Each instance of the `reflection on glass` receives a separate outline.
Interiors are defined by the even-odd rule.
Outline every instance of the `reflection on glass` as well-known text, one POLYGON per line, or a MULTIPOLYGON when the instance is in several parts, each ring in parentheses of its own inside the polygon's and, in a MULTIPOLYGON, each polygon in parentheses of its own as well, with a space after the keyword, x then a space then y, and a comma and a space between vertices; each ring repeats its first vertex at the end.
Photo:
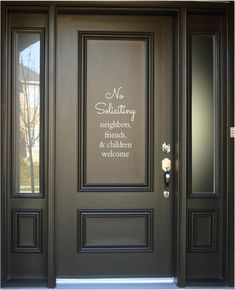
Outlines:
POLYGON ((16 88, 15 111, 15 138, 16 166, 16 193, 39 193, 40 165, 40 95, 40 33, 22 32, 18 32, 16 35, 16 88))
POLYGON ((192 81, 192 193, 214 193, 214 157, 215 151, 214 140, 215 136, 214 117, 215 113, 214 108, 215 108, 214 89, 214 41, 214 35, 208 35, 197 34, 193 35, 192 34, 191 51, 192 60, 191 58, 192 69, 191 73, 192 81))

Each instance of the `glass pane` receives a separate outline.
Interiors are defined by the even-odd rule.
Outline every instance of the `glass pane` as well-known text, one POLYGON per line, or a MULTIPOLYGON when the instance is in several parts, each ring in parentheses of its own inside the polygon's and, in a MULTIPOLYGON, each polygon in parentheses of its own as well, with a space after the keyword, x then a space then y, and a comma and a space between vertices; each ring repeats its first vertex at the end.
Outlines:
POLYGON ((215 151, 214 140, 215 136, 214 123, 215 106, 214 89, 214 35, 192 35, 191 51, 192 55, 191 61, 192 65, 191 78, 192 76, 192 192, 197 193, 214 193, 214 157, 215 151))
POLYGON ((40 33, 24 32, 18 32, 16 35, 16 87, 15 112, 15 138, 16 166, 16 193, 39 193, 40 189, 40 151, 39 153, 40 145, 40 33))

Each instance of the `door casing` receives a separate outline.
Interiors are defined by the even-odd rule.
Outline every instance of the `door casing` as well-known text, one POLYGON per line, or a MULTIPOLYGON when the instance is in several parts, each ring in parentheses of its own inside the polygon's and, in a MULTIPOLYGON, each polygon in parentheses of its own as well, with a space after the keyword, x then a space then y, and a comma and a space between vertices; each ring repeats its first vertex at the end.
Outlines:
MULTIPOLYGON (((1 139, 1 177, 2 185, 1 190, 2 196, 1 200, 2 216, 2 246, 2 286, 6 286, 6 262, 5 251, 7 243, 6 237, 7 205, 6 201, 9 193, 7 187, 10 181, 7 173, 9 165, 9 152, 6 141, 10 134, 8 128, 10 109, 7 101, 10 97, 9 72, 8 60, 10 56, 8 50, 8 18, 10 13, 33 13, 38 12, 48 15, 48 36, 46 48, 46 95, 48 100, 46 110, 47 118, 47 140, 45 184, 48 208, 48 239, 47 264, 48 268, 46 282, 49 287, 55 287, 55 263, 56 255, 54 247, 54 232, 55 228, 54 211, 55 194, 54 189, 54 179, 55 159, 54 155, 55 141, 55 107, 56 103, 55 88, 55 59, 56 51, 55 42, 57 13, 85 13, 116 14, 120 13, 127 14, 173 14, 175 18, 175 39, 178 46, 175 52, 176 65, 175 70, 176 77, 175 106, 176 110, 175 117, 176 130, 175 143, 175 199, 175 218, 176 222, 175 241, 175 274, 178 286, 183 287, 188 284, 186 267, 187 235, 187 228, 186 219, 188 179, 187 173, 188 169, 188 123, 187 70, 187 17, 189 12, 206 13, 212 13, 223 14, 226 20, 227 34, 227 64, 226 68, 227 80, 226 85, 228 93, 226 99, 226 120, 225 120, 227 131, 224 130, 224 140, 227 144, 226 163, 227 176, 226 181, 226 234, 228 238, 225 248, 225 260, 226 270, 223 284, 233 285, 233 208, 234 196, 233 192, 234 172, 234 149, 233 142, 228 133, 229 126, 233 126, 234 103, 233 92, 233 20, 234 14, 233 3, 200 3, 182 2, 172 2, 118 3, 91 3, 79 2, 75 3, 41 2, 1 2, 2 14, 1 79, 2 106, 1 115, 1 126, 2 130, 1 139)), ((202 281, 203 286, 207 283, 202 281)), ((208 281, 209 286, 213 283, 208 281)))

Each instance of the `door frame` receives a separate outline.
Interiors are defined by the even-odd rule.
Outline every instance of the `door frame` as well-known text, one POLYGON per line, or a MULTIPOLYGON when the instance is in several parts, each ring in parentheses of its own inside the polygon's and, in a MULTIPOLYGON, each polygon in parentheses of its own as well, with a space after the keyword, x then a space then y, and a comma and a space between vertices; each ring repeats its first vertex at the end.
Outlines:
MULTIPOLYGON (((142 14, 146 15, 169 14, 175 16, 175 42, 177 46, 175 53, 175 122, 177 129, 175 136, 175 222, 175 261, 174 265, 176 282, 179 287, 184 287, 191 284, 187 279, 186 263, 187 241, 187 193, 189 185, 188 171, 189 167, 189 152, 188 141, 189 131, 188 124, 189 116, 188 111, 189 103, 188 99, 187 70, 187 16, 189 12, 223 14, 225 18, 227 31, 227 56, 225 73, 227 77, 226 84, 226 108, 224 124, 226 124, 223 134, 226 145, 226 185, 226 199, 224 203, 226 211, 226 237, 227 241, 225 249, 226 255, 224 263, 225 271, 225 279, 222 285, 233 285, 233 228, 234 180, 234 139, 231 139, 228 133, 230 126, 234 126, 234 98, 233 94, 234 90, 233 81, 234 71, 233 62, 234 58, 233 35, 234 3, 220 3, 172 2, 118 2, 36 2, 1 2, 2 21, 1 26, 2 30, 1 37, 2 42, 1 51, 1 102, 2 106, 1 115, 1 191, 2 229, 1 233, 2 275, 2 287, 6 286, 6 271, 7 259, 5 253, 6 245, 7 197, 9 193, 7 187, 10 181, 7 173, 9 165, 8 160, 9 153, 7 142, 10 132, 6 129, 9 121, 10 111, 7 100, 10 96, 9 73, 9 68, 7 60, 9 56, 8 47, 8 15, 13 12, 18 13, 24 12, 29 13, 39 12, 48 15, 48 29, 46 51, 46 98, 48 99, 46 111, 47 116, 46 149, 46 173, 45 184, 48 208, 48 236, 47 285, 51 288, 55 287, 56 272, 55 267, 56 256, 55 249, 55 194, 54 190, 55 176, 55 125, 56 85, 55 75, 56 61, 56 17, 58 13, 129 14, 142 14)), ((209 285, 213 285, 213 281, 208 281, 209 285)))

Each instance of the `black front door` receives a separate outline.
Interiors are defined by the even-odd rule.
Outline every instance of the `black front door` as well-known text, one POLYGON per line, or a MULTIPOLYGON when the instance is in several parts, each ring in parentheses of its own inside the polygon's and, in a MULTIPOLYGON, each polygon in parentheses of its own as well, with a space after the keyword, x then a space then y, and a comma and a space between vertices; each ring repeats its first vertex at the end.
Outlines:
POLYGON ((57 35, 56 118, 56 239, 57 277, 69 278, 76 277, 173 277, 173 271, 173 181, 171 175, 169 188, 164 188, 164 172, 162 168, 162 158, 173 158, 172 150, 168 153, 163 151, 162 144, 166 142, 172 145, 173 141, 173 25, 173 18, 169 16, 143 16, 59 15, 57 35), (164 197, 164 189, 169 190, 169 198, 164 197))
MULTIPOLYGON (((233 243, 234 206, 233 176, 234 135, 233 108, 233 3, 179 3, 172 1, 138 4, 100 3, 83 6, 84 2, 70 3, 19 3, 2 1, 0 5, 2 9, 1 86, 1 251, 1 287, 59 286, 69 283, 91 283, 90 279, 80 280, 76 278, 115 278, 138 277, 145 282, 168 281, 176 279, 178 287, 193 286, 209 286, 214 287, 233 285, 234 278, 233 243)), ((116 283, 116 278, 104 282, 116 283)), ((128 280, 118 280, 123 283, 128 280)))

